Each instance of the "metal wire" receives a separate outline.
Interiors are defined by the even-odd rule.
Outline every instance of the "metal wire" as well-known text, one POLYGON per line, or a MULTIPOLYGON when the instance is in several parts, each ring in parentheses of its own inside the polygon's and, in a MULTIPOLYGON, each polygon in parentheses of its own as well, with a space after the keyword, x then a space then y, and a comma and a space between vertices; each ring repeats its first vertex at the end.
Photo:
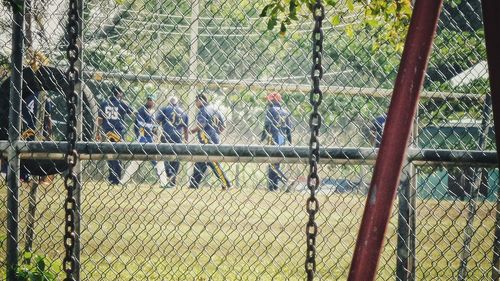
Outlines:
MULTIPOLYGON (((33 72, 25 62, 20 135, 36 135, 14 143, 6 139, 9 121, 4 115, 10 101, 3 84, 10 75, 12 15, 9 9, 0 4, 0 156, 7 162, 9 149, 19 156, 29 178, 20 177, 18 249, 25 249, 31 236, 31 262, 43 255, 47 277, 64 280, 65 234, 65 178, 67 174, 65 155, 72 147, 77 150, 81 173, 81 251, 78 263, 82 280, 305 280, 304 254, 309 274, 318 280, 346 280, 380 138, 380 119, 387 110, 400 57, 397 47, 386 43, 391 24, 382 20, 372 21, 360 5, 349 11, 346 1, 329 1, 340 3, 333 10, 325 1, 326 14, 321 26, 323 34, 321 94, 322 102, 311 121, 310 94, 318 73, 311 78, 311 37, 307 28, 315 25, 314 19, 298 16, 281 35, 278 30, 267 30, 268 19, 258 16, 268 1, 198 1, 199 12, 193 11, 193 1, 85 1, 81 55, 83 99, 83 137, 73 146, 67 143, 67 118, 66 95, 69 85, 64 71, 69 68, 65 49, 71 44, 67 30, 68 3, 62 0, 31 0, 32 50, 41 52, 37 59, 47 66, 33 72), (136 134, 137 114, 152 93, 154 114, 168 107, 173 96, 186 116, 189 130, 198 126, 196 95, 205 94, 211 107, 222 115, 225 123, 217 144, 201 144, 196 134, 189 134, 188 142, 170 143, 163 136, 169 125, 154 121, 155 133, 150 143, 141 142, 141 127, 136 134), (292 141, 279 146, 261 136, 268 119, 268 93, 281 93, 281 108, 289 114, 292 141), (122 115, 119 141, 105 129, 98 116, 105 117, 102 105, 112 97, 116 86, 124 92, 122 102, 132 111, 122 115), (310 137, 317 132, 321 139, 314 169, 319 180, 308 181, 310 137), (312 214, 319 229, 313 245, 304 240, 304 227, 312 214), (206 168, 198 189, 188 189, 196 167, 206 168), (220 169, 235 188, 221 191, 220 169), (279 176, 277 193, 268 191, 275 174, 279 176), (321 213, 311 201, 310 183, 314 188, 314 197, 321 205, 321 213), (128 182, 111 182, 109 178, 119 172, 128 182), (33 183, 39 183, 35 198, 28 193, 33 183), (48 100, 52 110, 38 111, 48 100), (316 128, 321 115, 321 128, 311 130, 310 123, 316 128), (33 120, 27 109, 36 108, 33 120), (55 173, 55 177, 44 177, 43 172, 55 173), (178 163, 176 178, 171 180, 178 163)), ((499 274, 496 231, 500 229, 498 221, 498 173, 490 110, 487 100, 488 87, 479 0, 444 5, 431 57, 407 161, 416 167, 405 169, 407 177, 401 186, 384 242, 386 246, 379 263, 378 280, 490 279, 499 274)), ((0 277, 5 272, 6 222, 11 209, 0 199, 0 277)), ((7 188, 0 182, 0 198, 5 198, 7 188)), ((314 227, 307 230, 311 238, 314 227)), ((319 94, 313 94, 315 104, 319 94)), ((20 270, 30 265, 20 264, 20 270)))

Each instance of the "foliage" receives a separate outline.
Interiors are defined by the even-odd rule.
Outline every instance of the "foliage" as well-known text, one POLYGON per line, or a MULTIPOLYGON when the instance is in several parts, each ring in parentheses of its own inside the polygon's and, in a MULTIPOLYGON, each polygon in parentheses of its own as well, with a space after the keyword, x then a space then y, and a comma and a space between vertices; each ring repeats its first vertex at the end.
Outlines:
MULTIPOLYGON (((445 11, 442 16, 440 29, 436 37, 434 44, 433 52, 431 56, 424 86, 427 90, 433 91, 456 92, 480 95, 486 95, 489 91, 490 87, 487 79, 478 79, 468 84, 454 87, 450 84, 449 80, 458 74, 486 59, 486 51, 484 43, 484 33, 482 29, 472 25, 460 25, 455 22, 462 22, 464 17, 461 10, 453 10, 453 3, 448 3, 445 7, 445 11), (445 21, 452 19, 456 24, 451 25, 445 21)), ((436 124, 446 120, 460 120, 464 118, 481 119, 482 114, 483 105, 474 100, 469 99, 455 100, 434 100, 426 100, 423 106, 427 111, 421 115, 421 120, 425 125, 427 122, 436 124)), ((473 23, 481 20, 479 15, 476 14, 476 18, 472 15, 468 15, 467 20, 473 23)), ((471 8, 480 5, 480 1, 474 0, 467 3, 471 8)), ((454 5, 463 5, 460 3, 455 3, 454 5)))
MULTIPOLYGON (((428 78, 426 82, 426 87, 433 87, 437 90, 445 90, 439 84, 445 82, 454 76, 485 59, 486 52, 484 42, 484 33, 481 29, 475 32, 459 31, 442 29, 436 37, 432 54, 430 60, 429 67, 427 72, 428 78), (433 86, 430 84, 438 84, 433 86)), ((442 86, 446 88, 447 86, 442 86)))
POLYGON ((483 27, 481 13, 481 2, 476 0, 469 0, 465 1, 461 0, 450 0, 443 3, 442 14, 442 19, 440 23, 440 28, 444 28, 449 30, 458 31, 475 32, 483 27))
MULTIPOLYGON (((339 24, 346 13, 351 12, 359 11, 364 13, 363 26, 370 28, 382 28, 387 32, 379 33, 378 42, 388 42, 397 45, 398 49, 402 49, 402 41, 408 25, 412 11, 410 0, 375 0, 371 1, 363 0, 348 0, 344 1, 334 0, 326 0, 326 5, 327 11, 333 13, 331 17, 331 22, 335 25, 339 24)), ((313 11, 315 0, 271 0, 271 2, 262 8, 260 16, 268 18, 267 27, 270 31, 279 25, 280 33, 284 35, 287 31, 287 27, 294 21, 298 21, 300 16, 308 18, 313 11)), ((349 34, 353 35, 352 26, 345 31, 349 34)))
POLYGON ((24 1, 20 0, 3 0, 2 2, 4 6, 8 7, 12 7, 13 9, 13 11, 18 13, 23 11, 23 9, 24 1))
MULTIPOLYGON (((481 119, 482 115, 483 105, 472 99, 451 100, 435 99, 429 99, 424 102, 423 107, 426 110, 420 114, 421 122, 423 124, 436 124, 448 120, 460 120, 464 118, 481 119)), ((453 87, 448 83, 443 83, 438 86, 436 90, 448 92, 456 91, 457 92, 480 95, 486 95, 489 91, 490 88, 488 79, 477 79, 469 84, 458 87, 453 87)))
POLYGON ((340 61, 347 66, 350 70, 354 71, 356 78, 349 82, 351 86, 358 87, 365 87, 369 86, 387 88, 391 88, 396 77, 401 54, 394 45, 388 44, 381 45, 377 43, 376 31, 359 31, 355 39, 349 40, 329 40, 325 41, 325 52, 335 61, 340 61))
POLYGON ((5 242, 7 238, 7 236, 3 234, 0 234, 0 249, 2 249, 5 242))
POLYGON ((61 271, 61 267, 57 262, 52 262, 44 256, 33 254, 29 252, 24 252, 24 259, 31 262, 28 264, 24 264, 18 267, 17 272, 17 277, 19 281, 52 281, 56 280, 56 273, 61 271))
POLYGON ((0 67, 4 68, 8 68, 10 63, 10 61, 7 55, 6 55, 2 53, 0 53, 0 67))

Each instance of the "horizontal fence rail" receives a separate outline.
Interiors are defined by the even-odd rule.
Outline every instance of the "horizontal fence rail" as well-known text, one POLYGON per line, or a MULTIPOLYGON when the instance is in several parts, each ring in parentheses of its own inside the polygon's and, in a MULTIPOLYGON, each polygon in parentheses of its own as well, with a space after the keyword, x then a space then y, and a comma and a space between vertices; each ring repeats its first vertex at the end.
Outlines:
MULTIPOLYGON (((307 163, 309 155, 309 148, 304 146, 286 146, 230 145, 171 144, 163 143, 158 144, 148 143, 100 143, 78 142, 76 148, 82 160, 120 159, 125 160, 172 160, 199 161, 204 160, 226 162, 289 163, 307 163)), ((418 165, 467 165, 477 167, 491 167, 497 165, 498 161, 495 151, 452 150, 434 149, 421 149, 409 148, 408 153, 408 160, 418 165)), ((0 151, 4 153, 11 147, 15 147, 23 159, 49 159, 58 160, 63 159, 67 146, 67 142, 33 142, 19 141, 13 145, 5 141, 0 141, 0 151)), ((370 148, 330 148, 320 148, 321 163, 330 163, 359 164, 363 162, 373 162, 377 157, 378 149, 370 148)))
MULTIPOLYGON (((212 90, 222 88, 226 88, 232 90, 274 91, 300 92, 309 93, 311 85, 306 84, 294 84, 281 82, 277 82, 273 79, 263 81, 261 80, 200 79, 195 79, 183 77, 178 77, 154 75, 150 75, 126 73, 96 72, 87 72, 83 72, 86 79, 92 79, 100 81, 105 80, 121 79, 126 81, 149 82, 157 82, 188 86, 205 87, 212 90)), ((337 95, 356 96, 361 97, 365 96, 376 97, 391 97, 393 89, 331 86, 325 86, 323 92, 324 94, 331 95, 337 95)), ((423 91, 420 97, 430 99, 474 99, 484 99, 484 96, 473 94, 454 92, 432 91, 423 91)))

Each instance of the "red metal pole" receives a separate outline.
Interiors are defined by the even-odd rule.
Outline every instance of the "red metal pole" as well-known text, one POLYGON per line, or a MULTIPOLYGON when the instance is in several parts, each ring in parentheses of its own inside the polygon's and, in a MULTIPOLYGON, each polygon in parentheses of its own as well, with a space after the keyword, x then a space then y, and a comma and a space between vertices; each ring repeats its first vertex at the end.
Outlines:
POLYGON ((495 135, 496 136, 497 154, 500 147, 500 1, 496 0, 482 0, 482 7, 484 26, 489 75, 493 111, 495 135))
POLYGON ((395 85, 381 144, 372 179, 359 232, 348 280, 353 281, 367 281, 374 280, 386 230, 401 172, 404 158, 406 154, 410 132, 417 108, 420 90, 422 86, 442 4, 443 0, 417 0, 413 12, 395 85))
MULTIPOLYGON (((495 136, 496 140, 497 154, 498 155, 500 147, 500 1, 496 0, 482 0, 482 8, 485 36, 488 66, 493 113, 495 136)), ((495 238, 493 247, 492 276, 492 280, 500 280, 500 203, 497 202, 496 210, 497 208, 495 231, 495 238)))

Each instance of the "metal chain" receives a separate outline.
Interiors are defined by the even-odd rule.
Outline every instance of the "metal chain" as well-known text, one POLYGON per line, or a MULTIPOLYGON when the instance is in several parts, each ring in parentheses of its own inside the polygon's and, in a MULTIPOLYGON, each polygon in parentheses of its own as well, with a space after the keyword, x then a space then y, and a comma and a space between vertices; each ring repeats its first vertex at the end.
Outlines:
POLYGON ((63 267, 66 274, 65 281, 75 280, 74 273, 76 266, 75 249, 76 235, 75 230, 76 204, 76 200, 74 196, 74 192, 77 185, 77 176, 74 169, 78 160, 78 154, 75 148, 77 139, 76 122, 77 95, 75 92, 75 86, 79 79, 79 73, 75 66, 79 56, 79 49, 77 44, 79 29, 78 21, 79 17, 77 0, 70 0, 69 5, 68 22, 67 29, 69 41, 67 52, 67 58, 69 62, 69 67, 66 73, 69 85, 66 95, 67 107, 67 135, 68 149, 66 157, 66 161, 68 165, 68 172, 65 178, 64 184, 67 191, 67 196, 64 207, 65 211, 65 233, 64 237, 65 255, 63 262, 63 267))
POLYGON ((306 208, 309 215, 309 219, 306 226, 307 246, 307 250, 305 267, 307 274, 307 280, 313 280, 316 269, 316 239, 318 227, 314 217, 319 210, 319 202, 316 196, 316 191, 319 185, 318 162, 320 157, 319 152, 320 145, 318 137, 322 119, 321 115, 318 110, 323 98, 322 92, 319 86, 323 75, 322 61, 323 47, 323 37, 322 24, 325 14, 324 7, 321 2, 321 0, 317 0, 313 7, 313 12, 315 23, 312 35, 313 47, 313 65, 311 73, 312 85, 312 89, 310 95, 310 102, 313 108, 309 122, 311 133, 309 145, 310 151, 309 159, 310 167, 307 183, 310 192, 310 196, 307 200, 306 208))

